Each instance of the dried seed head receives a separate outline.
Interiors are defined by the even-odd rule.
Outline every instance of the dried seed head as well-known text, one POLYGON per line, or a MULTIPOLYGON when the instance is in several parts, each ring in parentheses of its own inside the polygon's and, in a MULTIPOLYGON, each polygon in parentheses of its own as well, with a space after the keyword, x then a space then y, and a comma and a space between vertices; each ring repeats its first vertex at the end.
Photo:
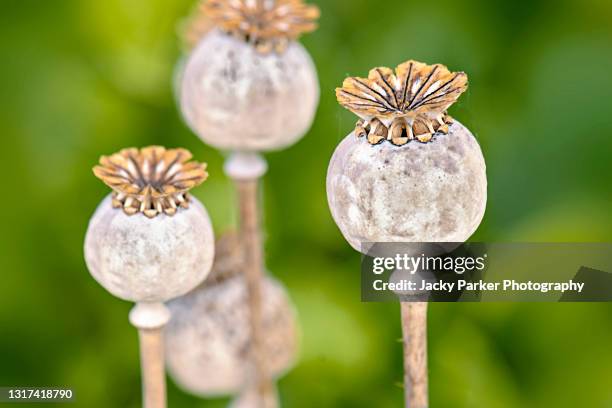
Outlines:
MULTIPOLYGON (((429 142, 438 128, 441 133, 448 133, 448 126, 442 127, 442 123, 451 124, 452 120, 445 112, 467 88, 467 76, 464 72, 452 73, 442 64, 429 65, 411 60, 398 66, 395 70, 384 67, 376 68, 370 71, 368 78, 350 77, 345 80, 342 87, 336 89, 337 98, 340 104, 364 120, 363 128, 375 121, 382 123, 386 127, 393 127, 396 133, 391 132, 390 141, 395 144, 405 144, 403 139, 396 136, 401 122, 406 125, 406 137, 412 140, 411 132, 418 141, 429 142)), ((372 144, 381 143, 379 137, 382 132, 378 127, 371 127, 370 133, 376 129, 377 137, 370 138, 368 133, 368 141, 372 144)))
POLYGON ((168 150, 159 146, 151 146, 140 149, 132 148, 124 149, 110 156, 101 156, 100 164, 93 169, 95 175, 114 190, 112 203, 115 208, 122 208, 126 214, 131 215, 139 212, 150 218, 163 213, 170 216, 174 215, 179 207, 187 208, 189 204, 188 190, 204 182, 208 176, 205 163, 189 162, 192 157, 191 153, 184 149, 172 149, 168 150))
POLYGON ((203 38, 189 56, 180 74, 180 98, 181 110, 188 125, 204 142, 218 149, 229 151, 261 152, 281 149, 293 144, 305 135, 313 121, 319 99, 319 86, 316 69, 310 56, 299 42, 291 42, 283 54, 273 53, 262 55, 255 47, 215 29, 203 38))
POLYGON ((304 4, 302 0, 205 0, 200 8, 203 16, 199 19, 208 19, 221 30, 238 37, 254 45, 259 52, 266 53, 273 51, 283 53, 288 42, 297 39, 301 34, 314 31, 317 27, 317 21, 321 13, 317 6, 304 4))
MULTIPOLYGON (((191 393, 205 397, 224 394, 234 394, 243 391, 249 377, 248 363, 251 338, 249 319, 248 294, 244 277, 240 274, 215 285, 202 285, 184 296, 171 301, 168 305, 172 313, 172 318, 165 330, 166 361, 170 375, 180 387, 191 393)), ((269 374, 275 378, 282 376, 293 364, 297 353, 299 333, 294 307, 285 288, 278 282, 266 276, 261 282, 262 300, 261 320, 264 336, 262 348, 269 374)))

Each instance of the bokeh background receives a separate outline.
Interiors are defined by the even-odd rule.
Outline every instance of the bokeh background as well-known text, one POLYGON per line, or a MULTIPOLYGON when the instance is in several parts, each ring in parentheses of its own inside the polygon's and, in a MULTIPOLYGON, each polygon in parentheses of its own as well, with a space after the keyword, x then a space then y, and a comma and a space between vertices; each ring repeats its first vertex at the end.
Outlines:
MULTIPOLYGON (((264 185, 267 262, 270 270, 286 283, 300 313, 304 343, 298 366, 279 383, 285 407, 399 407, 403 400, 399 308, 396 304, 362 304, 359 300, 359 258, 342 239, 328 212, 325 193, 326 166, 337 143, 350 131, 355 119, 337 105, 333 91, 346 75, 363 75, 374 65, 393 66, 409 58, 442 63, 470 75, 470 89, 450 112, 474 131, 487 158, 490 195, 486 217, 474 240, 493 241, 612 241, 612 2, 604 0, 463 1, 361 0, 318 0, 322 13, 320 30, 302 39, 319 67, 322 95, 317 120, 307 137, 292 149, 267 155, 271 168, 264 185)), ((154 144, 185 147, 210 164, 210 179, 194 193, 208 206, 218 232, 235 225, 234 192, 222 171, 223 155, 201 144, 182 122, 172 92, 173 71, 180 54, 176 25, 193 8, 193 0, 3 0, 0 15, 0 167, 2 182, 0 256, 0 386, 67 386, 76 389, 78 407, 139 407, 141 398, 136 333, 126 319, 131 305, 111 297, 89 277, 83 261, 82 244, 88 219, 107 190, 90 172, 98 157, 124 147, 154 144)), ((612 407, 612 304, 432 304, 429 318, 431 407, 612 407)), ((204 401, 186 395, 169 383, 170 407, 223 407, 226 400, 204 401)))

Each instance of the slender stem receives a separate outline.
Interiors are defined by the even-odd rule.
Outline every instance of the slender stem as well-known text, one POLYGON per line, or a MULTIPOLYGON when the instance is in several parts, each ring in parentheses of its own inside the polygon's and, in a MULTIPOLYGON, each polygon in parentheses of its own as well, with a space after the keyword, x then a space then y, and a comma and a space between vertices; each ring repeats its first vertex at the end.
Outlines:
POLYGON ((170 317, 168 309, 161 303, 139 303, 134 307, 130 313, 130 322, 138 329, 139 335, 141 367, 143 400, 143 406, 146 408, 166 408, 166 385, 164 361, 163 329, 170 317))
POLYGON ((250 316, 251 340, 250 356, 252 375, 248 387, 253 387, 258 396, 258 408, 272 408, 278 406, 275 396, 274 388, 267 365, 263 349, 264 335, 262 331, 262 283, 264 275, 263 270, 264 265, 260 223, 260 211, 258 203, 258 195, 259 179, 235 180, 238 193, 240 213, 240 233, 245 256, 245 277, 248 293, 250 316))
POLYGON ((166 389, 163 350, 163 338, 162 329, 158 328, 153 330, 141 329, 139 331, 142 379, 143 381, 143 396, 145 408, 166 408, 166 389))
POLYGON ((266 362, 266 357, 263 350, 262 313, 262 293, 261 289, 264 276, 264 261, 260 222, 260 210, 258 197, 259 189, 259 181, 267 171, 267 163, 259 154, 252 152, 234 152, 227 159, 224 166, 225 173, 234 181, 238 195, 240 219, 240 235, 245 257, 244 274, 247 288, 249 305, 251 336, 250 340, 248 376, 244 392, 255 396, 256 404, 249 404, 249 408, 276 408, 278 403, 274 386, 266 362))
POLYGON ((427 356, 427 308, 428 304, 425 302, 417 302, 413 303, 401 302, 401 317, 403 337, 405 402, 407 408, 428 408, 428 379, 427 356))

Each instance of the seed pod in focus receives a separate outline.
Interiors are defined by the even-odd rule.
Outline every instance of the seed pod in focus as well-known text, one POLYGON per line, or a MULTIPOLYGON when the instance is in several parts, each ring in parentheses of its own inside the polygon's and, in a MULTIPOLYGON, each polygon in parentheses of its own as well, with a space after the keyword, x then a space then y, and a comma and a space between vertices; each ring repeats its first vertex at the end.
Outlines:
POLYGON ((451 73, 443 64, 429 65, 414 61, 409 61, 397 67, 395 71, 388 68, 374 68, 367 78, 347 78, 337 92, 339 103, 360 117, 360 125, 340 143, 332 157, 327 173, 327 189, 329 206, 333 217, 345 238, 357 251, 363 251, 362 242, 464 242, 475 232, 484 214, 487 195, 486 166, 479 144, 468 129, 448 116, 446 111, 467 87, 467 77, 463 72, 451 73))
POLYGON ((208 177, 205 164, 190 162, 191 154, 183 149, 167 149, 157 146, 140 149, 125 149, 113 155, 101 158, 100 165, 94 168, 94 174, 113 189, 113 194, 102 201, 89 223, 85 243, 85 259, 90 272, 97 281, 116 297, 136 302, 163 302, 182 295, 199 285, 209 273, 214 255, 214 237, 210 220, 205 207, 187 192, 201 183, 208 177))

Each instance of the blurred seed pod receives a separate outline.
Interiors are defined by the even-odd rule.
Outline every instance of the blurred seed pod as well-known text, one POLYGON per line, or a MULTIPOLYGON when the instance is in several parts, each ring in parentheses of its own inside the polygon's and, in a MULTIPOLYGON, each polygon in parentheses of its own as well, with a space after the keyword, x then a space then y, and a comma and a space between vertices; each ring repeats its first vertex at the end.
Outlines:
POLYGON ((232 151, 266 151, 283 149, 295 143, 304 136, 312 124, 319 101, 319 84, 315 66, 308 52, 297 40, 302 34, 316 30, 319 9, 300 0, 231 1, 219 0, 204 0, 198 9, 183 25, 181 32, 186 56, 180 61, 175 74, 175 93, 180 102, 181 110, 188 125, 204 142, 218 149, 232 151))
POLYGON ((267 151, 283 149, 295 143, 307 133, 314 119, 319 100, 319 82, 315 66, 309 54, 300 43, 293 41, 289 42, 282 53, 262 53, 248 43, 215 29, 206 35, 191 53, 178 76, 181 82, 179 92, 181 110, 187 123, 196 135, 205 143, 221 150, 254 151, 267 151))
MULTIPOLYGON (((172 319, 166 329, 166 356, 169 373, 179 386, 189 393, 204 397, 235 394, 243 392, 247 383, 249 342, 250 332, 247 288, 241 272, 242 263, 237 235, 231 234, 223 237, 217 242, 217 252, 211 274, 205 283, 188 294, 169 303, 172 319)), ((262 284, 263 329, 265 336, 264 350, 270 373, 277 379, 293 365, 298 349, 298 331, 295 310, 284 287, 274 279, 266 277, 262 284)))

